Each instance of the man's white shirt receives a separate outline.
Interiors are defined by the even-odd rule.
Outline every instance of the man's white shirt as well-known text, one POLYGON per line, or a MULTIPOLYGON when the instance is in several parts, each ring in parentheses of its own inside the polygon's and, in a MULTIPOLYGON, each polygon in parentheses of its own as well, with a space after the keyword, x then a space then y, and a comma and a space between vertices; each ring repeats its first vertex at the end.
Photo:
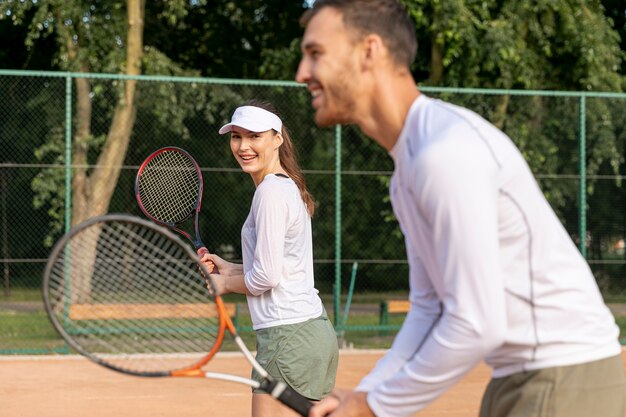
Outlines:
POLYGON ((521 153, 504 133, 470 110, 422 95, 413 103, 401 134, 390 154, 395 164, 390 189, 392 205, 405 239, 410 271, 410 311, 390 350, 356 389, 368 392, 368 403, 377 416, 410 416, 434 400, 483 359, 493 368, 493 377, 500 377, 521 371, 583 363, 616 355, 621 352, 615 320, 603 300, 588 265, 544 197, 521 153))

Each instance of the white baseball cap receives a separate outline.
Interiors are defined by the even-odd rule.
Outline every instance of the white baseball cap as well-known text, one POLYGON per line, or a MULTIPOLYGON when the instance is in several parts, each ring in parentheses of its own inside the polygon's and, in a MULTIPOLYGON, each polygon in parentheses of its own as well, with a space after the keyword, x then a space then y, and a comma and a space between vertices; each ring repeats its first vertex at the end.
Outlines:
POLYGON ((253 106, 243 106, 236 109, 232 116, 231 122, 222 126, 219 130, 219 134, 223 134, 231 131, 232 126, 237 126, 253 132, 264 132, 271 129, 281 133, 282 127, 281 119, 276 114, 261 108, 253 106))

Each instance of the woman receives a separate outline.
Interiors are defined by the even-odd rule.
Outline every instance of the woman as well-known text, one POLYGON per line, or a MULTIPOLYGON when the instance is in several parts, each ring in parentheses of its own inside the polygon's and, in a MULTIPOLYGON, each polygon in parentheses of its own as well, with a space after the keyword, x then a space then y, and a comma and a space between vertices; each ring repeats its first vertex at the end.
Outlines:
MULTIPOLYGON (((253 100, 236 109, 230 122, 219 130, 220 134, 230 133, 230 145, 232 153, 244 172, 250 175, 256 187, 251 209, 242 229, 243 265, 228 262, 214 254, 205 254, 201 260, 208 267, 219 293, 246 293, 253 326, 257 337, 257 360, 273 378, 283 381, 302 395, 312 400, 318 400, 327 395, 334 386, 338 356, 336 335, 314 286, 311 220, 316 205, 306 186, 305 181, 297 162, 293 144, 275 108, 269 103, 253 100)), ((252 417, 292 416, 296 414, 267 395, 253 391, 252 417)), ((253 378, 258 379, 254 371, 253 378)))

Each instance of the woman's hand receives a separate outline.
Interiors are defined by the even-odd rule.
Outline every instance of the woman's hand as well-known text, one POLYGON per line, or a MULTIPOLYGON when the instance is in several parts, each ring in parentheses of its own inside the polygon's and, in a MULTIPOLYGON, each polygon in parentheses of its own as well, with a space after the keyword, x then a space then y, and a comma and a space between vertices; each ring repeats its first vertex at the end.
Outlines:
POLYGON ((246 289, 243 280, 243 265, 232 263, 227 261, 215 254, 210 253, 204 248, 199 248, 198 254, 203 265, 211 275, 212 286, 220 295, 232 292, 241 293, 246 293, 246 289))
MULTIPOLYGON (((207 269, 209 273, 214 274, 218 274, 226 276, 232 276, 237 268, 241 269, 241 266, 227 261, 215 254, 209 253, 207 252, 202 255, 200 260, 207 269)), ((198 252, 200 255, 200 250, 198 252)))
POLYGON ((203 247, 199 249, 198 248, 197 253, 200 257, 200 261, 201 261, 203 265, 209 273, 219 273, 219 271, 216 267, 214 262, 211 259, 213 255, 209 253, 207 249, 203 247))

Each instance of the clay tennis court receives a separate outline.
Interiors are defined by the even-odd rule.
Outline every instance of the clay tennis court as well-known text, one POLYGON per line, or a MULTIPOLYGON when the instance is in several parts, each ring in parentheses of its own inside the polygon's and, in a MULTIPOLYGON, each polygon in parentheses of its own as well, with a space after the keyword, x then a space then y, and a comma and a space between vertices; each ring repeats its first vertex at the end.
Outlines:
MULTIPOLYGON (((78 416, 101 417, 154 417, 165 416, 188 417, 206 417, 210 416, 233 417, 248 416, 250 407, 250 392, 248 387, 239 384, 198 378, 166 378, 162 379, 136 378, 116 373, 93 364, 78 356, 49 356, 15 357, 0 357, 0 417, 73 417, 78 416)), ((419 415, 425 417, 477 417, 481 395, 489 377, 489 369, 484 365, 479 365, 458 384, 419 415)), ((383 351, 346 350, 341 352, 337 387, 353 387, 381 356, 383 351)), ((240 354, 225 353, 214 359, 207 370, 244 375, 249 375, 249 366, 240 354)), ((626 362, 626 352, 622 356, 626 362)))

